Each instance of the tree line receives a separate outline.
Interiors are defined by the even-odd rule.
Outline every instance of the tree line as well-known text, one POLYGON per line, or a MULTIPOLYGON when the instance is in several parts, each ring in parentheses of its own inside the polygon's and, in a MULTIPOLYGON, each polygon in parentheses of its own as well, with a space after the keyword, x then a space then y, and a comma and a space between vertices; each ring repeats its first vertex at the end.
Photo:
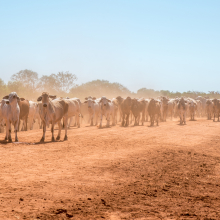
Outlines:
POLYGON ((31 100, 36 100, 36 98, 44 92, 48 92, 53 95, 57 95, 59 97, 77 97, 83 99, 88 96, 98 97, 105 96, 111 98, 121 95, 119 96, 125 97, 130 96, 134 98, 154 98, 160 96, 166 96, 172 98, 184 96, 187 97, 196 98, 197 96, 201 96, 211 98, 220 98, 220 92, 216 91, 210 91, 207 93, 195 91, 179 92, 174 92, 167 90, 158 90, 143 88, 139 89, 136 93, 132 92, 127 88, 119 83, 112 83, 106 80, 94 80, 80 85, 76 84, 77 76, 73 74, 68 71, 64 72, 64 71, 54 74, 46 75, 39 77, 38 73, 31 70, 24 69, 12 75, 9 82, 5 83, 1 78, 0 81, 0 93, 1 97, 6 95, 13 91, 17 92, 18 96, 31 100))

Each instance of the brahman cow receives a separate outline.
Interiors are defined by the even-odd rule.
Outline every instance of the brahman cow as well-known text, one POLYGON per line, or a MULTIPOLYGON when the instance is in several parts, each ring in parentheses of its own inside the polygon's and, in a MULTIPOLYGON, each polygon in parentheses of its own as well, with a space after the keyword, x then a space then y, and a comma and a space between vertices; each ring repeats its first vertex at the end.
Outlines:
POLYGON ((14 127, 15 135, 15 142, 18 142, 17 132, 18 130, 19 121, 20 109, 19 105, 20 99, 17 94, 16 92, 12 92, 7 96, 3 97, 1 109, 2 109, 2 116, 4 120, 6 123, 6 135, 5 140, 7 140, 10 142, 12 142, 11 133, 11 123, 14 127))
POLYGON ((212 100, 208 99, 206 102, 206 107, 207 119, 210 120, 211 120, 213 111, 213 104, 212 100))
POLYGON ((30 130, 34 129, 33 128, 33 126, 36 120, 38 120, 39 128, 41 127, 40 121, 39 108, 38 104, 37 102, 29 101, 30 108, 29 109, 28 121, 30 125, 30 130))
POLYGON ((168 108, 168 103, 169 99, 165 97, 162 97, 161 100, 161 121, 167 122, 166 121, 167 114, 168 108))
POLYGON ((218 99, 214 99, 212 100, 213 106, 213 113, 214 119, 213 117, 213 122, 215 122, 215 117, 219 118, 218 119, 219 122, 220 105, 220 103, 218 99))
POLYGON ((175 99, 170 99, 167 104, 167 113, 170 114, 171 118, 171 121, 173 117, 175 112, 175 106, 176 104, 175 99))
POLYGON ((151 99, 148 106, 148 111, 150 118, 150 122, 151 122, 150 126, 154 126, 154 121, 158 122, 157 123, 157 127, 158 126, 160 115, 161 117, 161 111, 160 107, 161 108, 159 100, 151 99))
POLYGON ((180 119, 180 124, 182 125, 183 123, 186 124, 186 117, 187 105, 187 101, 184 101, 186 100, 182 97, 179 101, 177 105, 179 115, 180 119))
POLYGON ((18 102, 20 109, 19 124, 18 131, 19 131, 21 120, 23 121, 21 131, 27 131, 27 126, 29 111, 30 106, 29 105, 29 101, 23 98, 20 98, 20 101, 18 102))
POLYGON ((190 120, 193 121, 195 120, 195 114, 197 110, 197 102, 196 101, 192 99, 188 99, 188 107, 190 116, 190 120))
POLYGON ((68 112, 68 108, 69 106, 66 100, 59 98, 61 99, 57 99, 51 100, 53 99, 50 99, 55 97, 48 94, 50 93, 45 92, 44 91, 40 97, 38 97, 37 101, 41 101, 42 103, 42 109, 40 109, 40 115, 43 125, 43 135, 40 141, 41 142, 45 142, 46 125, 51 124, 52 140, 53 141, 55 141, 54 136, 54 127, 55 123, 58 123, 59 129, 58 135, 56 139, 57 140, 61 139, 60 138, 62 126, 61 123, 62 118, 64 119, 65 131, 65 135, 64 140, 67 140, 67 126, 68 112))
POLYGON ((105 116, 107 121, 106 127, 109 127, 110 125, 110 116, 112 116, 112 125, 116 125, 115 124, 114 118, 115 120, 114 113, 114 104, 110 101, 112 100, 110 100, 105 97, 101 97, 100 101, 99 99, 100 108, 99 106, 100 110, 100 122, 98 127, 101 128, 102 128, 102 117, 105 116))
POLYGON ((88 107, 89 117, 90 126, 93 126, 93 121, 95 117, 95 124, 96 126, 98 122, 98 118, 100 109, 99 107, 99 103, 98 103, 94 100, 90 98, 86 98, 86 101, 83 103, 86 103, 88 107))
POLYGON ((124 99, 125 98, 120 97, 122 96, 117 96, 116 98, 118 105, 119 118, 119 122, 123 121, 122 120, 122 117, 123 113, 122 115, 121 105, 124 99))
MULTIPOLYGON (((120 103, 120 107, 122 112, 122 124, 120 125, 124 126, 128 126, 129 124, 129 116, 131 112, 132 99, 129 97, 125 98, 127 99, 122 100, 121 105, 120 103)), ((116 100, 118 98, 117 96, 116 100)))
POLYGON ((140 99, 138 100, 134 98, 133 100, 132 98, 131 111, 134 117, 134 126, 139 125, 140 118, 140 114, 143 114, 141 115, 142 117, 142 125, 144 125, 145 113, 146 103, 144 99, 140 99))

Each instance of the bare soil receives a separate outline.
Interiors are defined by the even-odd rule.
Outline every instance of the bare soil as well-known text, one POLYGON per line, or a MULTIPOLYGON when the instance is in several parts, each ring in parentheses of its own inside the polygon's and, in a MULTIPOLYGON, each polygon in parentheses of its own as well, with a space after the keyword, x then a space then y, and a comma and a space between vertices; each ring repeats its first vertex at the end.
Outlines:
MULTIPOLYGON (((68 131, 68 141, 51 142, 51 132, 47 130, 46 140, 44 144, 39 143, 42 135, 42 130, 35 130, 18 133, 20 143, 8 143, 0 141, 0 153, 1 157, 0 168, 0 219, 109 219, 113 220, 124 219, 220 219, 220 123, 201 119, 195 121, 187 121, 187 125, 182 126, 176 121, 161 122, 159 126, 149 127, 149 122, 142 126, 130 126, 125 128, 118 125, 113 127, 100 129, 96 127, 84 126, 80 128, 71 127, 68 131)), ((5 134, 0 133, 0 140, 4 139, 5 134)), ((64 131, 62 131, 62 140, 64 137, 64 131)))

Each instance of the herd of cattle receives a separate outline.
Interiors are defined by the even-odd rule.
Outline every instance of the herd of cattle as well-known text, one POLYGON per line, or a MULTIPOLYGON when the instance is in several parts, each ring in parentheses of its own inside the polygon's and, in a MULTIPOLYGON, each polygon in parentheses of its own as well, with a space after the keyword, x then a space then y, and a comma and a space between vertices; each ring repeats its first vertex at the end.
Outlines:
POLYGON ((190 120, 195 120, 195 115, 198 117, 202 117, 207 116, 207 119, 215 119, 217 116, 219 122, 220 104, 220 100, 216 99, 208 99, 200 96, 195 99, 182 97, 180 98, 170 99, 166 97, 159 97, 155 99, 146 99, 142 98, 138 99, 129 97, 125 98, 119 96, 110 100, 105 97, 97 98, 89 96, 83 102, 77 98, 65 98, 53 96, 45 92, 37 99, 37 102, 29 101, 23 98, 19 98, 15 91, 4 97, 0 103, 0 117, 1 129, 4 130, 4 126, 6 126, 6 133, 5 140, 11 142, 12 142, 11 133, 11 123, 14 127, 15 135, 15 141, 18 142, 17 132, 20 130, 27 130, 27 126, 29 122, 30 129, 33 129, 33 124, 38 120, 39 128, 43 128, 43 135, 40 142, 44 142, 46 129, 51 124, 52 141, 55 141, 54 134, 54 127, 56 123, 59 128, 58 135, 55 140, 60 140, 61 131, 63 127, 65 130, 65 135, 64 140, 67 140, 67 131, 71 124, 74 116, 75 118, 75 125, 80 128, 80 116, 82 119, 84 114, 89 116, 89 122, 91 126, 96 125, 100 128, 102 127, 102 120, 104 115, 107 121, 106 127, 110 127, 110 120, 113 126, 116 125, 118 118, 122 126, 127 126, 134 121, 134 126, 140 124, 140 121, 143 126, 145 121, 148 121, 148 117, 150 117, 150 126, 154 126, 155 121, 158 126, 159 121, 166 121, 167 117, 180 117, 180 124, 186 124, 186 116, 190 117, 190 120), (22 126, 19 125, 22 120, 22 126))

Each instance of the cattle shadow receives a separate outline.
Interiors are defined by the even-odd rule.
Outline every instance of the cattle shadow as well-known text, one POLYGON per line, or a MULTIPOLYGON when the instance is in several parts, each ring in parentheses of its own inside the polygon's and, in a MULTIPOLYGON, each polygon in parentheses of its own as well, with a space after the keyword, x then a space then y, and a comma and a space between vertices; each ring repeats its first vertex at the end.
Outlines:
POLYGON ((0 144, 5 144, 3 145, 9 144, 14 142, 9 142, 5 140, 0 140, 0 144))
POLYGON ((181 124, 179 123, 176 125, 183 126, 188 125, 186 124, 181 124))
POLYGON ((58 143, 67 142, 63 140, 58 140, 60 141, 48 141, 42 142, 38 141, 40 142, 35 142, 34 145, 40 145, 45 144, 58 143))
POLYGON ((146 126, 150 128, 159 127, 159 125, 152 125, 154 126, 150 125, 148 125, 146 126))

